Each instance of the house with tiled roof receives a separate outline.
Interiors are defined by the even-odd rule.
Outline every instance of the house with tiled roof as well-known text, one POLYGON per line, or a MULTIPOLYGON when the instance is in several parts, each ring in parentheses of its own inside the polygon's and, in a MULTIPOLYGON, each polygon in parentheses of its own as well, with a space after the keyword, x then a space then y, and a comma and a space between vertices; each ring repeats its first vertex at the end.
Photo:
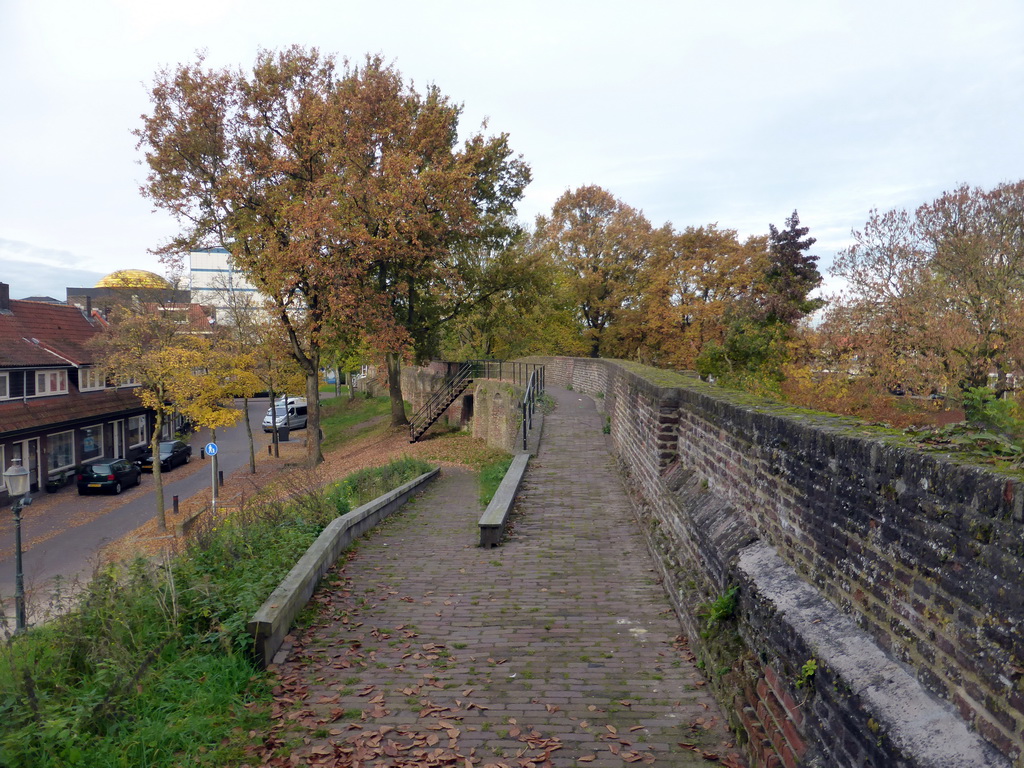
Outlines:
MULTIPOLYGON (((137 458, 146 450, 153 420, 130 387, 109 385, 104 372, 95 365, 95 355, 86 342, 104 329, 98 317, 89 317, 77 306, 10 299, 8 285, 0 282, 0 468, 5 471, 16 458, 30 471, 33 492, 40 490, 48 479, 71 478, 77 467, 102 457, 137 458)), ((0 492, 0 504, 6 500, 6 491, 0 492)))

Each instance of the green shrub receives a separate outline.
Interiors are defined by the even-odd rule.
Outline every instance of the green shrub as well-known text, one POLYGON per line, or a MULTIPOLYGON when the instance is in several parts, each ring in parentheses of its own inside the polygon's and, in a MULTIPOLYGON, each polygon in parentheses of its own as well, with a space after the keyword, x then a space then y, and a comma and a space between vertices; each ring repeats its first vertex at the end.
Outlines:
POLYGON ((270 702, 269 682, 255 669, 246 622, 328 523, 340 513, 430 469, 426 464, 406 459, 381 468, 361 471, 323 493, 313 493, 285 504, 267 504, 242 510, 201 534, 196 544, 174 560, 159 565, 145 560, 103 569, 87 587, 76 611, 0 645, 0 765, 9 768, 106 768, 241 764, 245 760, 238 734, 268 727, 265 708, 244 706, 254 701, 270 702))
POLYGON ((332 484, 325 489, 325 494, 330 503, 336 505, 339 514, 344 514, 352 508, 362 505, 402 485, 431 470, 432 466, 421 460, 408 457, 402 457, 382 467, 369 468, 355 472, 342 481, 332 484))
POLYGON ((491 501, 513 460, 512 455, 506 455, 482 467, 479 474, 480 490, 480 498, 482 506, 486 507, 491 501))
POLYGON ((963 392, 963 403, 967 422, 993 429, 1001 433, 1015 437, 1024 436, 1024 415, 1016 401, 1012 399, 996 398, 996 392, 988 387, 974 387, 963 392))

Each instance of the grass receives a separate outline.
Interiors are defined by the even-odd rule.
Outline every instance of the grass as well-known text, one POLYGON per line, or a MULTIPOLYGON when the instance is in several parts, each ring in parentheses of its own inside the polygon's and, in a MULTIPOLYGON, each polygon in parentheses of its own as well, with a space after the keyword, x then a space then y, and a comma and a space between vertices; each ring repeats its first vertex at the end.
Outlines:
MULTIPOLYGON (((107 568, 90 583, 78 610, 0 645, 0 764, 6 768, 104 768, 232 765, 245 762, 248 731, 265 732, 270 726, 270 679, 256 670, 246 621, 328 522, 337 515, 337 501, 320 492, 290 503, 249 506, 208 531, 185 554, 161 564, 143 560, 107 568)), ((361 472, 342 483, 354 494, 348 506, 377 486, 371 472, 361 472)), ((403 461, 378 473, 399 484, 408 478, 402 472, 421 474, 422 463, 403 461)))
POLYGON ((483 465, 479 470, 480 496, 481 505, 485 507, 489 504, 513 460, 511 455, 505 454, 483 465))
MULTIPOLYGON (((318 391, 323 394, 328 394, 332 395, 335 394, 335 385, 321 382, 318 391)), ((349 389, 347 385, 342 385, 339 389, 337 397, 348 397, 349 389)))
POLYGON ((431 435, 430 439, 422 443, 417 455, 427 460, 445 460, 458 462, 480 472, 490 465, 504 459, 510 460, 509 454, 502 449, 491 447, 481 440, 464 431, 453 431, 437 435, 431 435))
POLYGON ((350 400, 346 397, 324 400, 321 406, 321 428, 324 434, 322 449, 329 450, 378 430, 382 431, 389 426, 390 402, 389 397, 366 398, 360 397, 350 400))

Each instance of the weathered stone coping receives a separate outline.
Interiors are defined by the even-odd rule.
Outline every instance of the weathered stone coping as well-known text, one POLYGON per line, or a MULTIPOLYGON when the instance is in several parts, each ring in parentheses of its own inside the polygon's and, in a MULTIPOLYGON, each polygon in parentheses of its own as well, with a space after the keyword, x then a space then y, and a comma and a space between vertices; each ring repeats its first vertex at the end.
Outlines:
POLYGON ((281 645, 295 618, 308 601, 324 573, 337 561, 343 551, 356 539, 399 508, 411 497, 439 475, 441 469, 437 468, 331 521, 270 596, 249 620, 248 631, 254 638, 257 661, 263 667, 270 663, 281 645))
POLYGON ((513 505, 527 467, 530 453, 519 453, 514 458, 511 464, 487 508, 479 520, 480 542, 480 547, 493 547, 498 545, 502 539, 508 516, 513 505))
POLYGON ((936 768, 1008 768, 1009 763, 965 724, 952 709, 937 701, 905 668, 888 657, 869 636, 848 617, 840 613, 787 565, 770 545, 755 542, 739 554, 738 568, 763 599, 770 601, 776 613, 776 621, 781 622, 804 641, 816 661, 839 679, 850 696, 854 696, 865 713, 885 728, 885 736, 908 763, 936 768))

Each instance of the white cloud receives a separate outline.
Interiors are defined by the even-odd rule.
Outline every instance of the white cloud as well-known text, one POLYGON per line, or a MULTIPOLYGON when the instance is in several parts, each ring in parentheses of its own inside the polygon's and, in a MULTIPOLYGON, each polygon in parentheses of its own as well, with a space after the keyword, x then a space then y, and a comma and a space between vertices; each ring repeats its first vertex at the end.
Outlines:
MULTIPOLYGON (((1024 177, 1024 150, 1018 131, 1024 120, 1024 6, 1016 0, 894 2, 890 0, 693 3, 525 0, 517 3, 297 0, 287 10, 267 0, 186 0, 171 6, 122 0, 10 0, 0 4, 0 68, 14 76, 0 80, 0 141, 8 149, 0 158, 0 238, 66 254, 60 265, 104 274, 127 265, 162 271, 148 252, 174 232, 172 221, 151 212, 136 190, 144 177, 130 133, 147 107, 146 86, 157 69, 193 58, 196 49, 207 49, 211 66, 250 66, 257 48, 304 44, 353 58, 379 51, 420 87, 431 81, 465 107, 464 125, 474 127, 489 115, 491 132, 509 132, 511 145, 533 166, 535 181, 521 207, 522 218, 530 222, 568 188, 599 183, 659 224, 669 220, 680 228, 714 221, 745 234, 761 233, 796 209, 818 243, 823 266, 865 220, 871 207, 914 207, 960 182, 987 186, 1024 177)), ((16 255, 4 250, 4 269, 16 255)))

